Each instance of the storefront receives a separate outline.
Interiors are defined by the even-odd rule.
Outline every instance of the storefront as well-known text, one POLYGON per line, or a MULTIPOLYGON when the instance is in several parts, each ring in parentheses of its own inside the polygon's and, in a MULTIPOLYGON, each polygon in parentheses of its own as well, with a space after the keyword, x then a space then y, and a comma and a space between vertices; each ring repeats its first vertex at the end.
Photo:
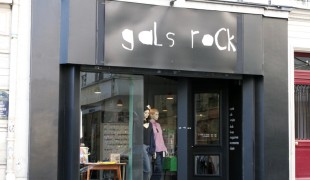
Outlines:
MULTIPOLYGON (((126 179, 142 179, 143 165, 141 152, 143 139, 142 140, 143 107, 149 105, 159 110, 159 118, 169 156, 174 162, 165 168, 166 179, 277 179, 289 179, 288 128, 288 110, 287 19, 271 18, 260 15, 235 13, 160 6, 112 1, 98 2, 92 4, 64 3, 59 10, 62 16, 60 25, 50 16, 53 27, 46 28, 33 39, 33 49, 32 74, 30 152, 29 178, 34 179, 49 177, 64 179, 78 179, 80 175, 79 148, 81 142, 89 148, 90 154, 87 161, 95 162, 109 159, 111 154, 120 154, 126 164, 126 179), (51 42, 46 47, 40 45, 40 37, 53 34, 51 42), (48 157, 49 170, 40 162, 48 157), (52 59, 39 55, 50 52, 52 59), (49 96, 43 94, 44 90, 48 90, 49 96), (60 34, 59 38, 54 34, 55 30, 60 34), (42 152, 47 146, 50 151, 42 152), (42 72, 42 62, 46 68, 42 72), (85 13, 80 14, 82 8, 85 13)), ((94 173, 93 178, 102 178, 108 174, 94 173)), ((40 18, 34 20, 34 26, 39 26, 40 18)), ((43 11, 35 9, 35 14, 43 11)))

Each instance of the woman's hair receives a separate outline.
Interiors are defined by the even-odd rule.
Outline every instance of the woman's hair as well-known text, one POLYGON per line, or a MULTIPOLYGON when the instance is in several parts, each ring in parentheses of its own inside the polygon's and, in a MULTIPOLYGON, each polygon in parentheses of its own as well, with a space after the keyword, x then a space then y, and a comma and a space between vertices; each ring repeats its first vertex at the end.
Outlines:
POLYGON ((150 115, 154 115, 156 111, 158 114, 159 111, 157 109, 153 108, 154 109, 150 109, 150 115))
POLYGON ((150 105, 146 105, 148 106, 145 106, 144 111, 144 122, 147 122, 145 123, 149 122, 150 116, 150 114, 149 113, 151 108, 150 105), (148 114, 146 118, 146 115, 146 111, 148 111, 148 114))
POLYGON ((144 111, 149 110, 152 108, 150 107, 152 106, 148 105, 144 107, 144 111))

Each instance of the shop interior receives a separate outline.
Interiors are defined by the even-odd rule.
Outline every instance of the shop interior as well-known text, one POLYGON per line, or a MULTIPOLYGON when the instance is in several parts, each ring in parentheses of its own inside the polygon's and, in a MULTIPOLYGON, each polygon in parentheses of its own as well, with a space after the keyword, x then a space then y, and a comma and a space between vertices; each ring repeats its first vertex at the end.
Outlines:
MULTIPOLYGON (((149 104, 152 108, 156 108, 159 112, 159 116, 158 123, 160 123, 163 133, 164 141, 167 148, 168 154, 164 159, 164 175, 166 180, 171 179, 176 179, 177 163, 177 130, 177 113, 176 80, 170 77, 130 75, 122 74, 114 74, 101 72, 97 73, 81 72, 81 97, 80 101, 81 105, 80 138, 80 148, 81 180, 85 177, 86 170, 83 165, 89 163, 101 163, 114 161, 127 164, 122 170, 123 179, 134 179, 137 177, 142 177, 143 169, 142 157, 140 152, 142 148, 143 108, 149 104), (116 155, 116 160, 113 156, 116 155)), ((90 179, 113 179, 115 171, 91 171, 90 175, 90 179)))

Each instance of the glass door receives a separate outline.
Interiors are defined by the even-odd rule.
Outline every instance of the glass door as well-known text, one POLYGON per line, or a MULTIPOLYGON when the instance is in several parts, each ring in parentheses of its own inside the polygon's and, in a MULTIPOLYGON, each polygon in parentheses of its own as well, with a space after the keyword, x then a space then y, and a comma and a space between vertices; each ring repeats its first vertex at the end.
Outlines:
POLYGON ((227 116, 226 109, 227 103, 225 91, 223 88, 214 89, 214 88, 199 87, 193 89, 193 109, 192 130, 189 134, 190 146, 188 159, 192 165, 189 169, 189 176, 194 180, 204 179, 217 180, 228 179, 228 139, 227 116))

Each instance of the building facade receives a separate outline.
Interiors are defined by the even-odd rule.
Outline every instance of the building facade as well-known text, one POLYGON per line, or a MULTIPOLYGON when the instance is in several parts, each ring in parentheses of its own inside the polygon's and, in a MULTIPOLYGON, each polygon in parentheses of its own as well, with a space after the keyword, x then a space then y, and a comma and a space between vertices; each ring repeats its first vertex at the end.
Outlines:
MULTIPOLYGON (((176 110, 177 168, 176 176, 180 179, 202 179, 210 176, 214 179, 289 179, 289 148, 288 107, 287 20, 289 12, 284 8, 270 6, 268 10, 262 5, 252 7, 244 6, 242 11, 234 9, 236 5, 205 2, 175 1, 170 7, 170 1, 142 2, 109 1, 88 3, 80 3, 68 1, 59 8, 61 19, 51 16, 48 22, 58 22, 41 31, 36 33, 36 38, 32 39, 33 50, 32 52, 33 62, 31 79, 33 83, 31 97, 38 97, 31 106, 32 131, 30 132, 30 152, 29 177, 34 179, 44 176, 52 176, 57 174, 60 179, 77 179, 79 166, 77 148, 80 142, 80 124, 77 120, 80 116, 80 108, 77 104, 87 105, 83 111, 83 122, 92 117, 90 126, 102 133, 93 133, 98 137, 105 133, 106 122, 128 123, 129 139, 128 179, 141 178, 142 168, 134 149, 139 146, 139 131, 135 130, 134 112, 140 112, 138 102, 149 103, 162 111, 160 98, 158 104, 155 96, 166 95, 159 93, 162 89, 157 88, 155 92, 142 90, 147 87, 147 76, 150 76, 150 87, 154 87, 156 78, 173 79, 176 98, 176 110), (120 78, 114 81, 123 81, 124 87, 105 96, 111 101, 121 99, 128 109, 128 114, 121 110, 116 117, 108 114, 112 111, 108 107, 112 105, 107 101, 84 104, 80 90, 80 71, 116 75, 120 78), (203 120, 196 118, 198 115, 200 96, 204 106, 212 106, 206 102, 213 102, 215 113, 213 118, 217 120, 212 126, 214 131, 205 130, 200 132, 198 127, 200 123, 208 123, 200 126, 207 128, 211 119, 203 120), (218 169, 215 174, 205 173, 198 165, 200 158, 211 157, 216 162, 218 169), (37 62, 44 63, 51 70, 60 74, 50 73, 42 74, 37 70, 37 62), (54 159, 48 165, 55 167, 51 171, 40 164, 40 159, 54 159), (31 151, 49 147, 50 151, 40 157, 31 151), (44 48, 42 37, 50 37, 49 45, 44 48), (52 61, 49 57, 41 57, 40 54, 57 54, 52 61), (34 141, 31 138, 37 134, 45 134, 34 141), (211 94, 219 98, 206 99, 211 94), (50 127, 49 131, 54 133, 46 133, 46 126, 50 127), (52 95, 46 96, 45 91, 49 91, 52 95), (97 116, 97 108, 102 110, 97 116), (153 97, 145 96, 150 92, 153 97), (45 106, 50 108, 42 108, 43 101, 45 106), (214 140, 209 144, 210 137, 214 140), (58 88, 61 91, 51 91, 58 88), (50 117, 44 119, 47 113, 50 117), (257 13, 244 13, 249 11, 257 13), (99 120, 100 124, 94 123, 99 120)), ((95 138, 85 132, 83 137, 87 137, 84 141, 90 149, 95 149, 95 138)), ((42 18, 41 9, 33 12, 33 17, 42 18)), ((41 25, 33 19, 33 29, 40 29, 41 25)), ((91 162, 103 160, 104 156, 97 155, 91 162)), ((96 146, 110 147, 104 141, 96 146)), ((114 84, 114 89, 121 86, 114 84)), ((97 151, 92 151, 91 156, 97 151)))
MULTIPOLYGON (((107 159, 112 151, 127 156, 126 179, 142 178, 142 158, 138 151, 142 144, 141 133, 135 120, 135 113, 142 114, 142 107, 148 104, 158 109, 162 117, 161 124, 171 144, 165 139, 170 155, 177 159, 177 169, 166 174, 169 178, 186 179, 290 179, 295 179, 295 152, 294 107, 294 79, 293 53, 298 51, 307 52, 309 48, 304 27, 308 27, 307 2, 287 1, 187 1, 183 0, 127 1, 47 1, 23 1, 1 2, 1 18, 6 20, 0 35, 5 43, 0 50, 1 60, 1 91, 9 94, 7 119, 1 119, 0 124, 1 141, 0 177, 7 179, 76 179, 80 178, 79 147, 81 142, 86 144, 92 152, 88 160, 94 162, 107 159), (199 166, 201 159, 212 157, 217 169, 209 173, 199 166), (118 139, 118 145, 112 144, 108 141, 110 132, 113 138, 118 139), (129 133, 124 134, 111 132, 111 128, 129 133), (172 93, 174 101, 165 100, 172 93), (123 106, 114 107, 120 99, 123 106), (99 88, 99 94, 93 94, 99 88), (123 144, 126 148, 117 148, 123 144), (298 33, 300 28, 304 34, 298 33)), ((98 178, 104 174, 93 174, 93 178, 98 178)), ((2 104, 7 101, 3 97, 2 104)))

